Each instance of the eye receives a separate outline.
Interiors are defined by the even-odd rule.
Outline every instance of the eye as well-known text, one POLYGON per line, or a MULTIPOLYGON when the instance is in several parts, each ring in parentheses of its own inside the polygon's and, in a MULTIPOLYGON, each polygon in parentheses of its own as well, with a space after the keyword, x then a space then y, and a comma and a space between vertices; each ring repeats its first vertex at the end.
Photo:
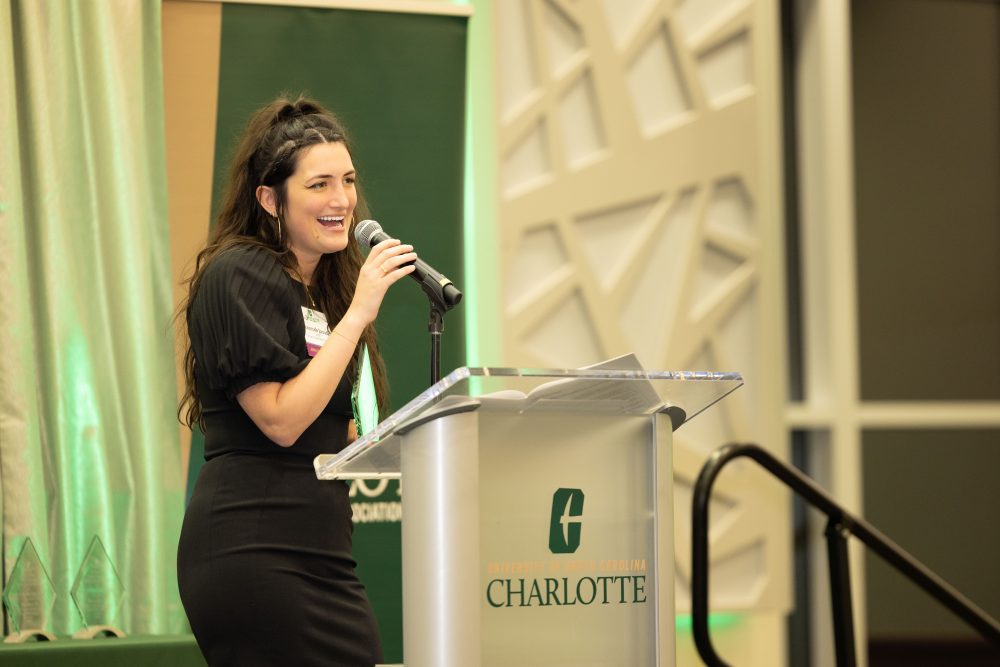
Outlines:
POLYGON ((308 186, 307 185, 308 189, 320 189, 325 186, 326 182, 324 181, 319 181, 308 186))
POLYGON ((344 180, 346 184, 350 184, 352 185, 356 183, 356 176, 351 175, 353 176, 346 176, 344 180))

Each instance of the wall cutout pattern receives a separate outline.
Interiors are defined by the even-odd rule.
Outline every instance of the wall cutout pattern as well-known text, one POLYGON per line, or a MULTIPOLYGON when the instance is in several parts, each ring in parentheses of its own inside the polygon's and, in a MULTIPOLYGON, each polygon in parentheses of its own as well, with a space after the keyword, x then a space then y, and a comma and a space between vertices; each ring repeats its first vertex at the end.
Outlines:
MULTIPOLYGON (((730 441, 759 441, 783 456, 784 357, 780 286, 780 220, 775 141, 761 130, 767 100, 777 98, 777 58, 759 64, 762 37, 777 51, 776 37, 761 25, 774 9, 772 0, 507 0, 495 3, 497 63, 505 363, 536 367, 577 367, 633 350, 648 369, 742 371, 748 385, 675 433, 677 609, 689 608, 690 510, 692 483, 709 451, 730 441)), ((790 585, 787 499, 751 471, 731 468, 718 483, 712 518, 713 606, 734 609, 787 609, 790 585)))

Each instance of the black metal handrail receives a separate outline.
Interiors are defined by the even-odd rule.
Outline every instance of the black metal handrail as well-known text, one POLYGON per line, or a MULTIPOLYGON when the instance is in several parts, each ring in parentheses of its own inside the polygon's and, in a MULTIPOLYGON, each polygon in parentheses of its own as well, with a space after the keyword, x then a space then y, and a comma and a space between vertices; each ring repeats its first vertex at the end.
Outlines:
POLYGON ((717 654, 712 644, 708 628, 709 605, 708 569, 709 559, 708 531, 710 494, 716 478, 724 466, 735 458, 743 457, 750 458, 776 477, 811 505, 827 515, 826 539, 829 562, 836 659, 838 667, 854 667, 856 662, 847 539, 852 534, 889 564, 902 573, 975 629, 992 644, 1000 647, 1000 624, 981 609, 863 519, 853 516, 807 476, 780 461, 757 444, 730 444, 716 450, 702 468, 695 486, 692 513, 692 626, 697 649, 703 661, 711 667, 730 667, 717 654))

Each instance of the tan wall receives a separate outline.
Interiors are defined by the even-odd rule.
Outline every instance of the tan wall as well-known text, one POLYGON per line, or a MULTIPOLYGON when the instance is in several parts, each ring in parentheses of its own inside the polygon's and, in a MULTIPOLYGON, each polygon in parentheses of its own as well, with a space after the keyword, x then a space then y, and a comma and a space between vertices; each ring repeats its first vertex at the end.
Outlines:
MULTIPOLYGON (((164 87, 167 153, 168 198, 175 309, 185 293, 182 282, 192 269, 195 255, 204 244, 209 226, 214 155, 222 5, 217 3, 164 0, 162 8, 164 87)), ((184 427, 182 431, 182 470, 186 471, 190 449, 190 431, 184 427)), ((185 338, 181 329, 178 336, 178 388, 183 393, 184 381, 180 362, 185 338)))

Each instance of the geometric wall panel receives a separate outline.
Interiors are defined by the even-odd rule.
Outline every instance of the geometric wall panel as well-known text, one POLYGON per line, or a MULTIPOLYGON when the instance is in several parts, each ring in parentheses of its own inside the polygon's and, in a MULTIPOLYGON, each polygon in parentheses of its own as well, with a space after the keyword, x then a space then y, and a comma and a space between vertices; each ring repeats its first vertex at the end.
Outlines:
POLYGON ((667 366, 669 338, 676 318, 680 292, 676 286, 683 283, 687 269, 689 251, 693 237, 695 220, 693 207, 694 191, 688 191, 680 195, 670 207, 664 219, 650 240, 643 239, 642 249, 647 251, 640 261, 635 262, 637 275, 628 289, 622 290, 621 325, 632 348, 647 368, 663 368, 667 366))
POLYGON ((712 565, 712 587, 722 592, 717 599, 721 605, 738 607, 752 604, 764 584, 765 574, 765 550, 763 540, 758 539, 734 553, 728 554, 714 561, 712 565))
POLYGON ((535 69, 536 63, 532 26, 528 20, 527 5, 521 2, 499 2, 496 18, 498 32, 505 35, 503 62, 497 73, 499 92, 499 99, 503 105, 500 110, 502 117, 511 117, 537 89, 539 85, 539 76, 535 69))
POLYGON ((698 57, 698 66, 700 77, 708 98, 714 107, 720 107, 748 92, 753 84, 749 32, 743 32, 704 53, 698 57))
POLYGON ((579 293, 575 290, 566 301, 552 311, 523 341, 523 345, 530 350, 549 367, 562 368, 573 367, 579 359, 588 359, 598 361, 604 358, 598 339, 594 331, 593 322, 579 293))
POLYGON ((742 258, 729 253, 722 249, 709 245, 703 249, 693 293, 694 312, 701 313, 722 298, 729 287, 733 285, 732 277, 742 265, 742 258))
POLYGON ((566 161, 570 168, 579 168, 601 157, 606 147, 603 128, 600 118, 592 78, 589 72, 585 72, 568 90, 559 103, 559 115, 566 161))
MULTIPOLYGON (((734 431, 726 417, 726 411, 721 404, 715 408, 721 413, 717 415, 711 412, 707 412, 685 424, 675 435, 675 442, 691 450, 700 452, 705 458, 721 444, 735 440, 734 431)), ((717 366, 703 366, 691 366, 697 368, 712 368, 717 366)))
MULTIPOLYGON (((709 510, 712 526, 717 526, 722 523, 728 523, 730 514, 738 510, 739 504, 729 499, 723 494, 713 494, 709 502, 709 510)), ((685 508, 685 512, 689 513, 693 500, 694 486, 684 481, 679 481, 674 484, 675 499, 677 506, 685 508)))
POLYGON ((650 136, 674 123, 684 119, 693 106, 679 69, 675 49, 665 24, 654 32, 646 45, 642 47, 627 72, 629 89, 636 112, 645 135, 650 136))
POLYGON ((626 203, 607 210, 584 214, 577 218, 576 224, 585 257, 602 287, 608 290, 613 286, 627 264, 633 260, 636 252, 647 238, 650 230, 656 224, 656 220, 649 218, 657 199, 650 198, 637 202, 626 203))
POLYGON ((525 136, 503 161, 501 170, 503 194, 507 197, 512 197, 519 193, 543 184, 552 172, 551 160, 549 156, 547 130, 544 122, 538 122, 525 136))
POLYGON ((616 43, 621 44, 625 42, 630 35, 640 24, 651 8, 656 4, 654 0, 602 0, 606 22, 616 43))
POLYGON ((548 58, 549 69, 554 76, 567 68, 583 49, 583 38, 580 29, 557 7, 551 2, 545 2, 542 8, 545 26, 544 32, 548 58))
MULTIPOLYGON (((783 334, 776 276, 780 276, 780 155, 759 114, 777 107, 777 60, 772 53, 757 72, 753 62, 759 42, 776 43, 766 18, 774 0, 506 0, 494 3, 498 70, 498 141, 501 155, 499 221, 503 273, 499 282, 505 314, 502 334, 504 366, 574 368, 633 351, 649 369, 741 371, 747 386, 677 430, 674 441, 675 482, 679 506, 698 472, 710 452, 730 441, 758 441, 784 457, 784 350, 776 347, 783 334)), ((723 521, 712 534, 713 598, 735 609, 787 609, 790 589, 787 499, 769 485, 746 486, 746 466, 730 466, 715 487, 726 507, 717 517, 756 517, 733 524, 723 521)), ((679 601, 689 572, 689 515, 679 509, 675 535, 679 601)))
POLYGON ((746 0, 681 0, 678 5, 675 16, 685 38, 689 43, 694 41, 713 25, 733 15, 735 10, 748 4, 746 0))
POLYGON ((745 186, 741 180, 736 178, 731 178, 719 182, 712 190, 706 214, 708 225, 715 228, 721 228, 750 239, 755 238, 756 232, 754 225, 753 206, 745 186))
MULTIPOLYGON (((740 299, 737 304, 719 324, 714 341, 717 358, 727 360, 722 366, 727 367, 734 362, 728 360, 740 360, 741 371, 746 382, 756 384, 764 381, 762 365, 767 362, 753 352, 761 348, 758 317, 759 309, 755 307, 758 302, 759 294, 754 287, 750 287, 748 292, 740 299)), ((738 392, 729 398, 742 404, 751 393, 741 394, 738 392)))
POLYGON ((508 260, 506 300, 507 311, 516 310, 517 304, 526 298, 530 298, 538 292, 546 290, 553 281, 558 280, 560 271, 569 265, 567 253, 554 225, 545 225, 527 231, 522 237, 517 247, 508 260))

